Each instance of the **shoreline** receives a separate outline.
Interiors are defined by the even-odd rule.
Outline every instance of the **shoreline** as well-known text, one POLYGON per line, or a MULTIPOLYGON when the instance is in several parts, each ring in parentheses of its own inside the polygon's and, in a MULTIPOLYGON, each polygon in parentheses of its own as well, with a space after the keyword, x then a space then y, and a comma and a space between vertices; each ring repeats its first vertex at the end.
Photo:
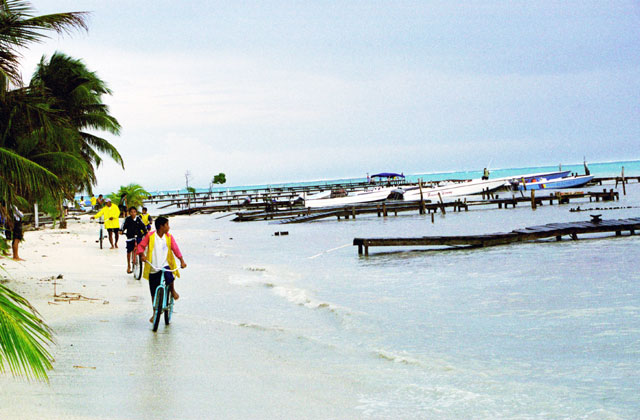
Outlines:
MULTIPOLYGON (((212 312, 197 303, 205 267, 194 263, 179 290, 184 290, 176 321, 152 334, 148 318, 152 310, 147 280, 135 280, 131 274, 126 274, 126 257, 123 248, 100 250, 96 242, 98 225, 85 218, 70 223, 65 230, 49 229, 25 232, 25 239, 20 249, 24 262, 0 261, 10 277, 7 286, 29 300, 54 332, 54 343, 49 348, 55 360, 49 383, 33 382, 6 374, 0 376, 0 418, 56 420, 62 418, 78 420, 145 418, 150 415, 160 418, 285 418, 293 413, 300 413, 310 419, 348 419, 360 417, 358 393, 352 392, 358 382, 343 372, 328 372, 324 359, 300 357, 310 350, 317 351, 312 343, 280 328, 254 328, 242 319, 229 318, 217 309, 212 312), (63 275, 56 287, 57 292, 78 293, 97 300, 62 302, 54 302, 51 276, 63 275), (158 387, 158 376, 165 376, 172 384, 172 392, 158 387), (297 350, 289 351, 283 340, 297 350)), ((225 297, 228 281, 221 281, 208 290, 214 302, 225 297)))
POLYGON ((19 252, 24 261, 15 261, 10 258, 0 260, 0 265, 6 271, 1 275, 7 286, 27 299, 47 323, 53 322, 72 317, 90 316, 106 310, 113 312, 116 308, 120 309, 126 299, 127 291, 122 285, 134 280, 132 275, 126 275, 126 256, 124 252, 125 242, 121 236, 118 244, 120 248, 111 250, 107 239, 105 249, 100 250, 97 241, 99 223, 89 221, 90 216, 84 215, 78 220, 68 220, 68 229, 54 229, 50 227, 25 232, 25 240, 21 242, 19 252))

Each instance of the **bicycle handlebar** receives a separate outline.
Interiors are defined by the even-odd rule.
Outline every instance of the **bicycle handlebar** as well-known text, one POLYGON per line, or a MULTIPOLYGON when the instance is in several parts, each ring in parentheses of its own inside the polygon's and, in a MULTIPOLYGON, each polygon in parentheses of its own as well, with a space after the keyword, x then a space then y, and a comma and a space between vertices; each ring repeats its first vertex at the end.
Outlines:
POLYGON ((146 265, 147 264, 154 269, 158 271, 163 271, 174 272, 178 270, 178 268, 172 269, 160 268, 153 265, 148 261, 145 261, 146 265))

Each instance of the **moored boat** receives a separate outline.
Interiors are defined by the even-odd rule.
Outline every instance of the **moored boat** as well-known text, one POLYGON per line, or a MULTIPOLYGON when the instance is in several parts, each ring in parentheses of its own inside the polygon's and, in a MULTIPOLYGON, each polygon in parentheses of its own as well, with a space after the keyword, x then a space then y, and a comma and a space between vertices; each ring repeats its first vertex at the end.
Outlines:
MULTIPOLYGON (((437 199, 441 198, 462 196, 480 194, 495 191, 509 185, 509 181, 505 179, 487 180, 479 180, 474 180, 435 187, 422 187, 422 199, 437 199)), ((405 189, 404 200, 410 201, 421 199, 420 187, 411 187, 405 189)))
POLYGON ((591 175, 585 175, 583 176, 577 176, 560 178, 550 179, 545 178, 533 179, 529 182, 515 181, 512 185, 513 189, 522 191, 529 190, 554 189, 558 189, 577 188, 585 185, 595 177, 591 175))

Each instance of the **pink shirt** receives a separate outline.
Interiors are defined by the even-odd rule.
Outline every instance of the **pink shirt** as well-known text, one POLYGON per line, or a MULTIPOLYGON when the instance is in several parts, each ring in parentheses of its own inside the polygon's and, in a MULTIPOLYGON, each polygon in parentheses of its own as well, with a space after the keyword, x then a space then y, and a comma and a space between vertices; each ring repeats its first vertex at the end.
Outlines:
MULTIPOLYGON (((143 254, 148 245, 150 236, 156 233, 152 231, 145 236, 137 247, 137 254, 143 254)), ((182 255, 173 235, 171 235, 171 249, 173 253, 178 259, 182 258, 182 255)), ((162 239, 166 241, 164 236, 158 239, 162 239)))

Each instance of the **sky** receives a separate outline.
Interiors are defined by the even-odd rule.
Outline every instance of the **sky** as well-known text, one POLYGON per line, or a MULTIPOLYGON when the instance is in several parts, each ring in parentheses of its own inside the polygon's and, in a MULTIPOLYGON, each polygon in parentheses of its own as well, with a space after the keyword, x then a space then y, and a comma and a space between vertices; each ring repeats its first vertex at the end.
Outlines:
POLYGON ((123 128, 120 136, 102 134, 122 153, 125 169, 106 159, 97 171, 99 192, 110 192, 135 181, 149 190, 184 188, 186 171, 191 173, 190 185, 205 189, 216 173, 225 172, 228 186, 357 177, 384 171, 414 173, 580 163, 584 157, 591 162, 640 159, 640 3, 631 0, 441 1, 368 0, 332 1, 290 1, 34 0, 37 14, 89 10, 89 31, 57 36, 23 51, 23 77, 28 80, 40 58, 58 51, 83 60, 114 92, 105 101, 123 128))

